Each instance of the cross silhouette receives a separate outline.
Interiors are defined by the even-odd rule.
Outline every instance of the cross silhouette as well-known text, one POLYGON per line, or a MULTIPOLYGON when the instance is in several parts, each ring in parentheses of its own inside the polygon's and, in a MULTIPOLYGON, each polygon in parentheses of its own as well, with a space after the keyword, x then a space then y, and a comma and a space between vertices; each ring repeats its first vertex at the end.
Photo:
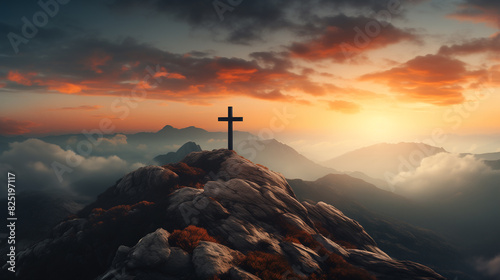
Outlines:
POLYGON ((233 121, 243 121, 243 117, 233 117, 233 115, 232 106, 229 106, 228 109, 228 117, 220 117, 219 116, 218 121, 227 121, 228 123, 228 150, 233 150, 233 121))

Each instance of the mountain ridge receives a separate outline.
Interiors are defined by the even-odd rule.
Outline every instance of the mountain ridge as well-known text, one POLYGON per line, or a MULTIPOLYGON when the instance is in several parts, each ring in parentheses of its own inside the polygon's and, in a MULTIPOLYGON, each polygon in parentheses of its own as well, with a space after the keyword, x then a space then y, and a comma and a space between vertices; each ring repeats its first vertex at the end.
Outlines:
POLYGON ((323 162, 324 165, 330 167, 343 171, 359 171, 373 178, 386 180, 390 179, 390 175, 394 176, 400 172, 412 170, 419 166, 422 159, 434 155, 438 153, 447 152, 444 148, 428 145, 423 143, 405 142, 401 142, 396 144, 386 143, 380 143, 354 150, 346 153, 342 155, 323 162))
POLYGON ((392 259, 377 247, 376 243, 357 222, 347 217, 333 206, 320 202, 315 204, 297 201, 294 193, 282 175, 253 163, 231 151, 221 150, 193 152, 179 163, 171 165, 142 167, 126 175, 73 218, 67 219, 54 228, 50 237, 19 253, 17 278, 22 279, 112 279, 116 276, 155 279, 206 279, 217 276, 232 279, 281 279, 286 276, 327 278, 354 277, 365 279, 445 279, 427 267, 416 263, 392 259), (264 269, 262 264, 273 263, 273 269, 264 269))

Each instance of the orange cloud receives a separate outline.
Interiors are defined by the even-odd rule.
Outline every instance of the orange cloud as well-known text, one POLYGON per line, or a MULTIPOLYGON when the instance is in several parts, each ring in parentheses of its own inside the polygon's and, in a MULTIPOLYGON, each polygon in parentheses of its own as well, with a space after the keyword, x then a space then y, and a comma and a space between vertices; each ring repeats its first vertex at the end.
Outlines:
POLYGON ((230 69, 222 69, 217 72, 218 79, 224 81, 224 83, 243 82, 249 81, 251 79, 251 75, 257 72, 259 70, 255 69, 234 69, 228 68, 230 69))
POLYGON ((166 77, 170 79, 185 79, 187 78, 183 75, 176 73, 168 73, 168 75, 166 77))
POLYGON ((20 121, 7 118, 3 117, 0 117, 0 134, 7 135, 13 135, 24 134, 30 132, 30 128, 39 125, 35 123, 30 121, 20 121))
POLYGON ((69 83, 59 83, 57 84, 51 85, 47 88, 50 90, 55 90, 60 92, 63 93, 69 94, 78 93, 82 91, 83 87, 81 86, 69 83))
MULTIPOLYGON (((47 86, 47 90, 55 90, 61 93, 72 94, 81 92, 86 87, 62 81, 52 80, 44 80, 39 78, 35 79, 31 79, 35 76, 37 76, 37 73, 29 72, 31 73, 21 73, 17 71, 9 71, 7 78, 10 81, 27 86, 32 86, 36 85, 41 86, 47 86)), ((5 84, 1 84, 0 88, 5 86, 5 84)))
POLYGON ((186 79, 186 77, 184 75, 176 73, 168 73, 164 67, 161 68, 162 72, 156 72, 153 76, 153 78, 164 77, 168 78, 169 79, 186 79))
POLYGON ((330 110, 336 111, 347 114, 354 114, 359 112, 360 111, 360 107, 359 105, 352 102, 340 100, 336 100, 334 101, 330 101, 328 102, 330 110))
POLYGON ((372 81, 388 85, 392 90, 402 98, 412 102, 420 102, 442 106, 456 104, 464 102, 463 89, 463 85, 468 85, 476 79, 483 76, 486 72, 480 71, 472 72, 467 70, 464 62, 444 56, 438 55, 428 55, 424 56, 419 56, 399 66, 386 71, 364 75, 359 79, 362 81, 372 81))
POLYGON ((50 109, 50 111, 72 111, 76 110, 89 111, 97 110, 103 107, 104 106, 98 105, 81 105, 83 106, 71 107, 64 107, 60 108, 50 109))
POLYGON ((112 59, 111 55, 101 51, 96 51, 89 57, 86 64, 88 68, 92 69, 95 73, 102 74, 103 70, 99 67, 106 65, 106 63, 112 59))
MULTIPOLYGON (((184 56, 136 44, 104 44, 100 41, 91 40, 83 50, 75 54, 69 49, 65 49, 58 53, 49 53, 51 64, 35 63, 29 67, 31 72, 37 72, 36 79, 21 72, 12 72, 13 79, 31 84, 31 91, 42 92, 102 96, 128 96, 145 93, 144 98, 188 103, 193 100, 210 103, 212 99, 242 96, 264 100, 306 103, 310 96, 323 96, 329 93, 329 85, 314 81, 311 77, 316 74, 310 71, 297 71, 287 52, 260 52, 250 54, 250 59, 198 56, 184 56), (94 71, 82 71, 82 61, 87 62, 86 70, 94 67, 94 71), (122 53, 127 55, 106 56, 106 53, 122 53), (104 70, 100 75, 95 70, 104 70), (152 60, 157 64, 150 64, 152 60), (31 70, 34 66, 36 71, 31 70)), ((11 83, 7 83, 6 87, 14 91, 21 91, 11 83)), ((36 61, 34 52, 30 58, 36 61)), ((77 48, 81 47, 79 42, 77 48)))
POLYGON ((7 78, 9 80, 13 82, 27 86, 31 86, 33 83, 31 80, 32 77, 37 75, 37 73, 28 73, 24 74, 20 73, 17 71, 9 71, 7 78))

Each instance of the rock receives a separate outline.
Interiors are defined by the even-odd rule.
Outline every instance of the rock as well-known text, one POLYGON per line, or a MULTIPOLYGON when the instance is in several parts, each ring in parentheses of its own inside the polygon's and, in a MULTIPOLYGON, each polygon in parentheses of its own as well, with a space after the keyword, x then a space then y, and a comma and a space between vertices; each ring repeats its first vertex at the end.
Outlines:
POLYGON ((260 280, 260 278, 238 267, 232 267, 229 271, 229 275, 230 279, 235 280, 260 280))
POLYGON ((310 234, 314 234, 317 232, 314 230, 301 219, 296 215, 290 213, 286 213, 281 216, 284 221, 298 230, 304 231, 310 234))
POLYGON ((291 260, 293 264, 292 269, 293 267, 295 272, 304 275, 309 275, 313 273, 321 273, 320 263, 322 262, 322 259, 317 253, 301 244, 299 244, 288 242, 279 243, 286 254, 291 260))
POLYGON ((346 249, 329 239, 320 234, 313 235, 313 237, 316 241, 317 241, 327 250, 331 252, 341 256, 345 258, 349 256, 349 254, 346 249))
POLYGON ((230 268, 234 266, 238 259, 242 257, 242 254, 223 245, 211 242, 202 241, 194 250, 192 260, 196 271, 196 275, 202 279, 206 279, 213 276, 223 274, 229 271, 230 268))
POLYGON ((158 267, 166 263, 169 258, 171 252, 170 247, 168 242, 168 238, 170 234, 166 231, 160 228, 154 232, 147 235, 140 240, 130 251, 126 262, 128 268, 135 269, 149 267, 151 268, 158 267))
POLYGON ((129 173, 122 178, 114 190, 115 194, 118 195, 123 194, 129 196, 142 195, 149 192, 160 189, 166 185, 171 183, 178 179, 178 175, 172 171, 158 166, 146 166, 138 169, 134 171, 129 173))
POLYGON ((409 261, 397 261, 379 254, 367 251, 351 249, 349 252, 349 256, 348 261, 353 264, 364 268, 375 274, 379 280, 396 280, 403 279, 426 280, 434 279, 435 280, 446 280, 446 279, 429 268, 425 266, 409 261))
POLYGON ((131 249, 132 248, 122 245, 117 249, 115 256, 111 265, 112 267, 116 267, 125 262, 129 253, 131 249))
POLYGON ((162 270, 165 274, 177 276, 182 276, 186 274, 186 271, 192 271, 191 255, 185 251, 180 248, 176 247, 171 247, 171 252, 169 257, 167 261, 162 268, 162 270))
POLYGON ((305 202, 303 204, 307 209, 311 218, 315 221, 319 222, 337 239, 348 242, 360 249, 363 249, 371 251, 379 251, 373 249, 377 246, 375 241, 368 234, 359 223, 347 217, 339 210, 334 207, 323 202, 319 202, 315 205, 305 202))

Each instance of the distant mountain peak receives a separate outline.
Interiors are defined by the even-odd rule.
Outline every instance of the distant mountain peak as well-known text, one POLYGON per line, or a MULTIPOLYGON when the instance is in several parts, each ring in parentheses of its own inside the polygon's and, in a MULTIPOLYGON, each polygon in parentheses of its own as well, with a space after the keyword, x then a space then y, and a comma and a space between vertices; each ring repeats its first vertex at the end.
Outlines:
POLYGON ((184 144, 175 152, 170 152, 166 154, 157 156, 153 159, 160 165, 163 165, 171 163, 179 162, 180 161, 185 157, 192 152, 195 152, 202 151, 201 147, 194 142, 190 141, 184 144))
POLYGON ((206 130, 204 129, 193 126, 190 126, 180 129, 182 131, 186 131, 201 132, 206 132, 206 130))
POLYGON ((327 161, 324 164, 329 167, 344 171, 359 171, 373 178, 387 180, 387 174, 398 174, 403 166, 408 169, 407 167, 416 168, 420 165, 420 161, 427 157, 440 153, 444 153, 448 152, 444 148, 432 146, 424 143, 406 142, 398 143, 380 143, 354 150, 327 161))
POLYGON ((165 132, 167 132, 177 130, 177 129, 170 125, 165 125, 163 128, 158 131, 158 133, 165 132))
POLYGON ((182 131, 183 132, 207 132, 204 129, 193 126, 189 126, 184 128, 179 129, 174 127, 170 125, 165 125, 162 129, 157 132, 158 133, 170 133, 182 131))

